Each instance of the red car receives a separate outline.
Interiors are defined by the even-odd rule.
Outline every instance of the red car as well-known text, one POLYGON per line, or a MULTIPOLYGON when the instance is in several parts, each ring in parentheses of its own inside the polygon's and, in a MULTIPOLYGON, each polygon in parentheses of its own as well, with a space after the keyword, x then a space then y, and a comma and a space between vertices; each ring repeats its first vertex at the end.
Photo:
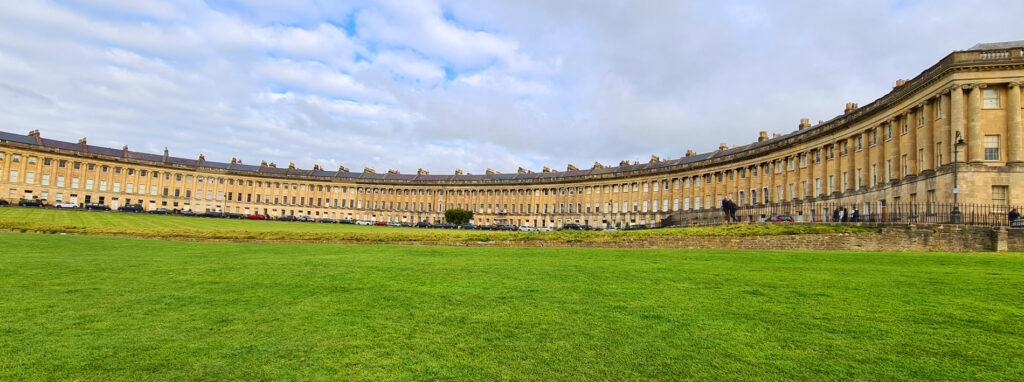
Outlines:
POLYGON ((376 221, 375 226, 386 226, 387 224, 387 223, 382 221, 381 222, 377 222, 376 221))
POLYGON ((266 220, 266 216, 262 215, 248 215, 247 214, 246 219, 253 220, 266 220))

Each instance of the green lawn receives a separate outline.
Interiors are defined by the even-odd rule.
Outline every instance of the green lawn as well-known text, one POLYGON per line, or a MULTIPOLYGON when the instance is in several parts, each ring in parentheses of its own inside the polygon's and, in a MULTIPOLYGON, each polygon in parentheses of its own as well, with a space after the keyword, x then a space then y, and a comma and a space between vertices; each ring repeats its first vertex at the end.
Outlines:
POLYGON ((496 379, 905 380, 1024 380, 1024 254, 887 253, 648 250, 599 250, 197 243, 98 237, 0 233, 0 380, 255 380, 259 379, 488 380, 496 379))
POLYGON ((0 208, 0 229, 57 233, 61 232, 153 238, 232 239, 252 239, 282 241, 334 241, 345 240, 375 242, 414 241, 497 241, 501 240, 598 241, 628 240, 663 236, 775 235, 829 233, 876 232, 882 228, 850 225, 736 224, 727 226, 676 228, 636 231, 605 232, 585 231, 541 232, 509 232, 360 226, 349 224, 333 224, 205 218, 126 213, 30 208, 0 208))

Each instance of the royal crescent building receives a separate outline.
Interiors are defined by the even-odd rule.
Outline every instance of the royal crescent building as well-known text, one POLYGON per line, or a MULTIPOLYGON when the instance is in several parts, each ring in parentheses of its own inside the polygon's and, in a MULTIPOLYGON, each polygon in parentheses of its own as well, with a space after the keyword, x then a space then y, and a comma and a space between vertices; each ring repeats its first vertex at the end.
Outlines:
POLYGON ((761 132, 755 142, 739 146, 720 145, 717 150, 698 154, 691 151, 676 159, 651 158, 648 163, 622 162, 617 166, 594 165, 583 169, 570 165, 563 171, 532 171, 441 174, 388 172, 311 169, 262 163, 223 162, 158 154, 89 145, 84 137, 76 143, 49 139, 36 130, 25 135, 0 131, 0 197, 14 203, 21 199, 38 199, 47 202, 99 203, 114 207, 139 203, 145 208, 200 212, 211 211, 274 216, 289 215, 392 222, 443 221, 445 209, 462 208, 474 211, 476 224, 514 224, 522 226, 559 226, 571 222, 596 226, 659 225, 664 219, 696 211, 714 211, 725 196, 744 207, 800 202, 811 210, 800 212, 813 220, 815 203, 856 207, 866 214, 883 211, 887 205, 951 203, 957 190, 960 204, 1017 205, 1024 201, 1024 151, 1022 139, 1022 83, 1024 79, 1024 41, 983 44, 951 53, 910 80, 899 80, 893 90, 867 105, 847 104, 842 114, 814 125, 804 118, 795 131, 779 136, 761 132))

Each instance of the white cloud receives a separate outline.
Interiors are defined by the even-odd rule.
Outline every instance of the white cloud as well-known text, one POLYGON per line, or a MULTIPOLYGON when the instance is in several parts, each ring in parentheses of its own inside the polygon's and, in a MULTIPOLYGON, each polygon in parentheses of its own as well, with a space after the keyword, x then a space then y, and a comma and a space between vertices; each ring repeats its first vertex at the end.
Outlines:
POLYGON ((910 78, 951 51, 979 42, 1021 39, 1012 27, 1024 4, 971 4, 950 0, 928 3, 873 0, 838 4, 731 1, 692 4, 680 2, 501 1, 486 3, 462 0, 353 2, 243 0, 212 5, 200 1, 123 3, 105 0, 98 2, 0 2, 0 123, 3 130, 23 133, 38 127, 46 137, 73 140, 89 135, 90 143, 158 152, 168 145, 173 155, 226 160, 236 156, 251 164, 264 160, 285 164, 361 167, 449 173, 454 167, 480 174, 487 168, 510 172, 517 167, 538 168, 647 159, 650 154, 677 157, 689 149, 709 152, 721 142, 740 145, 754 140, 759 130, 791 132, 799 118, 826 119, 840 113, 845 101, 865 104, 887 92, 897 78, 910 78), (985 23, 962 23, 963 15, 985 15, 985 23))

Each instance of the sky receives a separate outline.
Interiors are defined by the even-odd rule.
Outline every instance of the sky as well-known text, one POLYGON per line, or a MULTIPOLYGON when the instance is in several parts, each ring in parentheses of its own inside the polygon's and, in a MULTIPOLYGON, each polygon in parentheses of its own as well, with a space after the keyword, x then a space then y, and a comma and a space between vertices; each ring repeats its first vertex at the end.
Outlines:
POLYGON ((568 164, 589 169, 596 162, 614 166, 623 160, 646 162, 652 156, 678 158, 688 150, 711 152, 721 144, 740 145, 755 142, 760 130, 781 134, 796 130, 800 118, 825 121, 841 113, 847 101, 865 105, 889 92, 897 79, 914 77, 952 51, 967 49, 976 43, 1024 40, 1024 1, 767 1, 413 0, 391 1, 244 0, 210 1, 0 1, 0 130, 23 134, 38 128, 43 137, 75 142, 85 136, 90 144, 159 154, 166 147, 173 156, 221 161, 294 163, 301 168, 397 170, 409 174, 422 167, 434 174, 483 173, 489 168, 505 173, 549 167, 563 172, 568 164))

